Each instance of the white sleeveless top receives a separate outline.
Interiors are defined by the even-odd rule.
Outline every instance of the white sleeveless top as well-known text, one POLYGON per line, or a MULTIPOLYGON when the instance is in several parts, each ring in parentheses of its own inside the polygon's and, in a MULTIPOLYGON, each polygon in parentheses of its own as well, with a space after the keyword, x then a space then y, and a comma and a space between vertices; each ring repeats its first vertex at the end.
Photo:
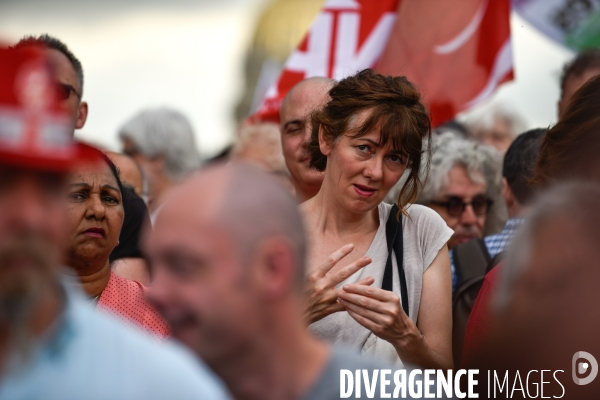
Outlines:
MULTIPOLYGON (((437 213, 428 207, 417 205, 411 205, 407 209, 410 218, 403 216, 402 220, 403 232, 403 260, 408 292, 409 306, 409 317, 416 323, 418 319, 422 287, 422 278, 423 274, 452 235, 453 231, 437 213)), ((392 344, 378 337, 355 321, 346 311, 332 314, 310 325, 309 329, 317 336, 334 343, 339 343, 351 348, 359 350, 364 354, 380 358, 400 368, 403 364, 392 344)), ((384 203, 378 205, 379 217, 379 227, 371 244, 365 255, 372 259, 371 263, 338 285, 338 287, 357 282, 368 277, 375 278, 372 286, 381 288, 388 252, 387 248, 385 227, 392 205, 384 203)), ((394 253, 392 258, 393 268, 393 291, 400 297, 400 288, 397 263, 394 253)))

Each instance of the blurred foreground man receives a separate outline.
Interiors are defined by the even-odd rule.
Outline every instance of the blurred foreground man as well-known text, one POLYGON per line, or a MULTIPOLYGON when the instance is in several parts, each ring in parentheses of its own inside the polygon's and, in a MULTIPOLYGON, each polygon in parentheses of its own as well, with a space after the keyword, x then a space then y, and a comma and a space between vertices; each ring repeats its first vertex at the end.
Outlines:
MULTIPOLYGON (((236 399, 340 399, 340 370, 387 368, 378 363, 349 352, 330 348, 307 331, 303 317, 305 302, 303 294, 305 251, 306 244, 301 220, 295 200, 274 176, 247 165, 233 164, 211 167, 195 175, 172 192, 156 221, 153 235, 146 239, 145 248, 150 257, 154 279, 150 297, 171 325, 173 334, 196 352, 224 381, 236 399)), ((378 387, 373 398, 378 398, 381 392, 378 387)))
POLYGON ((0 48, 0 183, 0 399, 172 399, 225 398, 219 385, 207 371, 182 350, 168 344, 163 345, 93 310, 77 291, 77 284, 64 276, 60 267, 66 238, 66 204, 63 191, 68 170, 79 160, 85 159, 85 147, 72 144, 70 120, 58 103, 55 83, 47 67, 49 63, 38 49, 7 50, 0 48))
POLYGON ((283 152, 286 164, 290 172, 299 202, 303 202, 313 197, 319 191, 323 178, 323 173, 309 167, 310 158, 307 148, 310 138, 312 128, 311 117, 312 113, 325 105, 329 99, 328 92, 334 84, 333 80, 322 77, 312 77, 304 80, 295 85, 288 93, 282 103, 280 111, 280 128, 283 152))

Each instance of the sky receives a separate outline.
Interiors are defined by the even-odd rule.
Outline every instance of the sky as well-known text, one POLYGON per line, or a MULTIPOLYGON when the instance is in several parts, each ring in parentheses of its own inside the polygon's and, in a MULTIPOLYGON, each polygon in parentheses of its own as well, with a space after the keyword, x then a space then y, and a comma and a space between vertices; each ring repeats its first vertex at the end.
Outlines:
MULTIPOLYGON (((85 75, 84 98, 89 104, 90 110, 87 124, 75 136, 113 150, 120 150, 117 132, 126 121, 144 108, 165 106, 179 110, 188 116, 196 133, 198 148, 205 158, 217 153, 231 142, 235 128, 233 109, 243 89, 243 61, 259 13, 269 0, 130 0, 126 2, 118 0, 0 0, 0 40, 10 44, 27 34, 49 33, 65 42, 82 62, 85 75)), ((514 13, 511 22, 516 80, 504 85, 492 100, 515 110, 522 116, 528 128, 549 126, 556 121, 556 104, 559 94, 558 81, 562 65, 572 57, 573 53, 547 39, 514 13)))

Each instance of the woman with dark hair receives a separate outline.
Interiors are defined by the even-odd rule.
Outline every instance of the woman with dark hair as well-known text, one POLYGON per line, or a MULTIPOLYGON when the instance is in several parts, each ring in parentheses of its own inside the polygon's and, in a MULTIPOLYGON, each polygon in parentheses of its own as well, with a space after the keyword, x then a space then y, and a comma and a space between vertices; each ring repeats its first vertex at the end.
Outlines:
POLYGON ((431 133, 430 121, 418 91, 405 77, 382 76, 369 69, 336 83, 329 93, 331 99, 324 108, 313 115, 313 130, 309 148, 312 166, 324 172, 324 181, 317 195, 301 205, 305 219, 310 248, 308 265, 320 265, 309 273, 307 318, 313 331, 319 336, 360 350, 364 353, 382 358, 397 365, 402 363, 444 369, 452 368, 451 322, 451 278, 447 242, 453 232, 436 212, 426 207, 411 204, 418 196, 423 184, 419 175, 421 164, 428 165, 430 152, 422 150, 431 133), (398 197, 398 208, 381 201, 405 172, 409 175, 398 197))
POLYGON ((162 337, 169 336, 168 326, 158 313, 145 299, 145 288, 137 282, 120 277, 112 272, 109 257, 114 248, 119 244, 118 239, 124 220, 123 197, 123 189, 117 169, 110 159, 95 148, 89 151, 93 156, 91 160, 75 168, 68 178, 68 222, 69 238, 66 263, 76 272, 80 279, 84 290, 90 298, 92 303, 114 315, 136 324, 149 331, 162 337))

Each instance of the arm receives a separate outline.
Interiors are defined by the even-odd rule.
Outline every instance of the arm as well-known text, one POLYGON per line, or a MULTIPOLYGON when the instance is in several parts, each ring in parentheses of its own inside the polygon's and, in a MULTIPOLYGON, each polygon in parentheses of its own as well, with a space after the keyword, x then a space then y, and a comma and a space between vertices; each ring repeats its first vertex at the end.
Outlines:
POLYGON ((394 293, 377 288, 353 285, 345 285, 339 297, 350 315, 359 323, 381 338, 391 343, 404 363, 414 364, 424 368, 441 369, 449 369, 453 367, 452 350, 451 277, 448 250, 445 245, 438 254, 423 276, 423 286, 419 311, 418 325, 411 321, 402 309, 398 296, 394 293))

